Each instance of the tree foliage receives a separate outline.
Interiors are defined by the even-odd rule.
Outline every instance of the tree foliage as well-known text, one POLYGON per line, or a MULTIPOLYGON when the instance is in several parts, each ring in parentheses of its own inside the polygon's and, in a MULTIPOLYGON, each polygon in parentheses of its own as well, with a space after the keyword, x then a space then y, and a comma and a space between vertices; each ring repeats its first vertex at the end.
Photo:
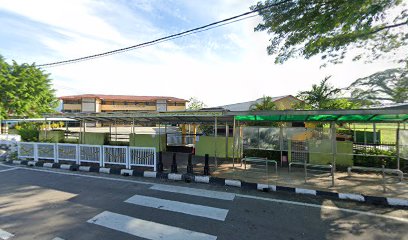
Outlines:
POLYGON ((355 61, 364 56, 370 59, 376 59, 384 53, 394 51, 408 44, 408 11, 402 0, 358 0, 354 1, 348 0, 266 0, 255 5, 250 9, 258 9, 263 21, 256 27, 254 31, 266 31, 271 35, 270 44, 267 48, 268 54, 272 55, 276 54, 275 63, 282 63, 291 58, 302 56, 307 59, 320 53, 322 58, 334 63, 340 63, 350 47, 363 48, 367 50, 364 54, 358 54, 354 56, 355 61), (268 8, 267 5, 283 2, 277 6, 268 8), (391 16, 394 11, 400 13, 395 17, 391 16))
POLYGON ((271 110, 275 110, 277 109, 276 105, 273 100, 272 97, 268 96, 263 96, 259 102, 258 101, 255 103, 251 105, 250 110, 254 111, 271 110))
POLYGON ((189 100, 189 102, 187 106, 187 109, 190 110, 199 110, 207 106, 201 101, 194 97, 191 97, 189 100))
POLYGON ((52 112, 58 103, 57 99, 51 86, 51 81, 48 74, 44 73, 41 69, 37 68, 34 64, 21 64, 21 65, 14 61, 9 65, 0 54, 0 119, 10 116, 22 116, 33 117, 38 116, 43 113, 52 112))
POLYGON ((370 76, 358 79, 351 84, 348 89, 351 91, 351 97, 355 99, 363 99, 373 103, 388 101, 396 103, 402 103, 408 101, 408 66, 404 68, 400 68, 390 69, 372 74, 370 76))
POLYGON ((344 98, 340 98, 340 94, 342 90, 334 87, 327 82, 331 77, 327 77, 318 84, 313 84, 311 90, 303 91, 298 93, 297 97, 303 101, 303 102, 299 104, 294 108, 306 109, 310 110, 311 109, 350 109, 357 108, 360 106, 358 103, 352 102, 344 98))

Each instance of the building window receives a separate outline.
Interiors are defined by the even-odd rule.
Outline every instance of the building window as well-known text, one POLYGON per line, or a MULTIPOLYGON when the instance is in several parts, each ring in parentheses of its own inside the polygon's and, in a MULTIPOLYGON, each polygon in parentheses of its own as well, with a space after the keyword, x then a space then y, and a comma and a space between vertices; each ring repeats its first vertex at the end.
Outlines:
POLYGON ((66 104, 81 104, 81 101, 79 100, 63 100, 63 103, 66 104))

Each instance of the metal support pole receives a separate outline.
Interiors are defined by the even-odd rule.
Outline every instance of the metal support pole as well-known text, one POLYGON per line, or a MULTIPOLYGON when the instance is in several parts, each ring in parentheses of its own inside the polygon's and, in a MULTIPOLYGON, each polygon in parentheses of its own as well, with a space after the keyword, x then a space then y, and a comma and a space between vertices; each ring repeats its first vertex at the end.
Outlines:
POLYGON ((117 130, 117 122, 116 119, 114 123, 115 125, 115 145, 118 145, 117 138, 118 133, 117 130))
POLYGON ((373 139, 374 147, 376 147, 377 141, 377 136, 376 127, 376 123, 373 123, 373 139))
POLYGON ((226 142, 225 140, 226 153, 225 160, 227 161, 229 156, 228 153, 228 143, 229 131, 229 127, 227 121, 225 124, 225 138, 226 142))
POLYGON ((334 188, 335 184, 335 180, 336 162, 336 155, 337 151, 336 146, 336 129, 335 122, 331 122, 330 125, 331 129, 332 143, 332 185, 334 188))
POLYGON ((131 133, 134 134, 135 133, 134 129, 135 131, 134 127, 135 123, 135 119, 133 117, 132 122, 131 129, 131 133))
POLYGON ((109 127, 109 141, 112 141, 112 135, 111 137, 112 133, 112 125, 110 122, 109 127))
POLYGON ((159 134, 158 139, 159 151, 161 151, 161 125, 159 121, 158 126, 159 127, 158 132, 159 133, 158 136, 159 134))
POLYGON ((44 133, 45 138, 46 142, 48 138, 47 137, 47 117, 45 117, 45 122, 44 126, 45 124, 44 129, 44 133))
POLYGON ((217 137, 217 117, 215 117, 214 124, 214 139, 215 137, 214 142, 214 155, 215 165, 216 169, 218 167, 217 156, 217 145, 216 141, 217 137))
POLYGON ((397 123, 396 141, 396 149, 397 165, 397 169, 400 170, 400 143, 399 139, 400 133, 400 123, 397 123))
POLYGON ((284 127, 280 126, 279 139, 280 151, 281 163, 281 167, 283 167, 283 128, 284 127))
POLYGON ((86 122, 84 118, 83 121, 83 141, 85 144, 85 140, 86 126, 86 122))
POLYGON ((236 141, 236 132, 235 134, 236 128, 236 123, 235 118, 234 116, 233 123, 233 139, 232 152, 233 150, 232 154, 233 168, 233 172, 235 169, 235 157, 236 141))
POLYGON ((82 121, 80 118, 79 122, 80 120, 79 125, 79 133, 78 140, 78 144, 82 144, 82 121))

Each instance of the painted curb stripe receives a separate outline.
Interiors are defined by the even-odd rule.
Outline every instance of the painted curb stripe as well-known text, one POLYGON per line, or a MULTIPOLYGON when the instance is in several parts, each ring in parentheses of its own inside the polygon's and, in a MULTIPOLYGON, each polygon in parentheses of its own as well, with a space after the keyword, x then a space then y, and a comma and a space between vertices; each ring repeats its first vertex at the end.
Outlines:
POLYGON ((71 169, 71 165, 67 164, 61 164, 60 167, 60 169, 69 170, 71 169))
POLYGON ((233 193, 220 192, 208 190, 192 188, 166 185, 154 185, 149 189, 167 192, 177 193, 202 197, 211 198, 223 200, 227 200, 231 201, 235 198, 235 194, 233 193))
POLYGON ((301 194, 314 195, 315 197, 316 193, 316 190, 306 189, 300 188, 296 188, 295 191, 297 194, 301 194))
MULTIPOLYGON (((368 196, 359 194, 343 193, 332 192, 309 189, 287 187, 283 186, 267 185, 266 184, 242 182, 235 180, 230 180, 221 178, 206 176, 197 176, 191 175, 195 182, 209 183, 217 185, 226 185, 252 189, 263 190, 266 188, 273 191, 277 191, 292 192, 300 194, 307 194, 334 198, 362 202, 369 204, 391 206, 408 206, 408 199, 391 198, 372 196, 368 196)), ((96 172, 110 168, 103 168, 87 166, 77 166, 65 164, 59 165, 55 163, 46 163, 31 161, 23 161, 13 160, 6 163, 33 166, 46 167, 50 168, 57 167, 68 170, 76 170, 90 172, 96 172)), ((133 173, 128 175, 147 177, 150 178, 164 178, 174 180, 181 180, 184 176, 180 174, 159 173, 150 171, 139 172, 133 171, 135 170, 121 169, 131 171, 133 173)), ((118 173, 119 174, 120 169, 115 169, 118 173)))
POLYGON ((175 201, 145 196, 139 195, 135 195, 125 201, 125 202, 146 207, 156 208, 157 209, 186 214, 217 220, 221 221, 225 221, 225 219, 228 213, 228 209, 224 209, 206 206, 175 201))
POLYGON ((132 176, 133 174, 133 170, 129 169, 121 169, 120 174, 121 175, 125 175, 132 176))
POLYGON ((79 166, 79 171, 83 171, 90 172, 90 166, 79 166))
POLYGON ((28 161, 27 165, 30 166, 35 166, 36 164, 36 162, 34 161, 28 161))
POLYGON ((323 191, 317 190, 316 193, 317 196, 322 196, 334 198, 339 198, 338 194, 337 192, 333 192, 323 191))
POLYGON ((339 193, 338 195, 340 199, 352 200, 362 202, 366 201, 365 200, 364 196, 359 194, 342 193, 339 193))
POLYGON ((111 170, 110 168, 99 168, 99 173, 102 173, 109 174, 111 170))
POLYGON ((148 171, 144 171, 143 176, 143 177, 152 178, 156 178, 157 173, 156 172, 148 171))
POLYGON ((224 186, 225 184, 225 179, 221 178, 213 177, 209 177, 209 182, 216 185, 220 185, 224 186))
POLYGON ((195 176, 194 179, 195 182, 204 183, 210 183, 210 177, 208 176, 195 176))
POLYGON ((387 198, 387 201, 389 205, 394 206, 407 206, 408 208, 408 200, 406 199, 391 198, 387 198))
POLYGON ((241 187, 245 189, 257 189, 257 183, 243 182, 241 182, 241 187))
POLYGON ((229 186, 240 187, 241 187, 241 181, 237 180, 235 180, 225 179, 225 185, 229 186))
POLYGON ((52 168, 53 167, 53 163, 45 163, 44 162, 43 167, 52 168))
POLYGON ((295 192, 295 188, 291 187, 277 186, 276 187, 276 191, 289 192, 293 192, 293 193, 295 192))
POLYGON ((368 203, 376 205, 388 205, 387 198, 383 197, 369 196, 364 196, 366 204, 367 203, 368 203))
POLYGON ((210 235, 204 233, 196 232, 180 228, 162 224, 135 218, 128 216, 107 211, 105 211, 91 219, 87 221, 87 222, 130 234, 137 237, 154 240, 160 240, 164 239, 169 240, 178 240, 182 239, 201 240, 215 240, 218 238, 216 236, 210 235))
POLYGON ((179 181, 182 180, 182 174, 171 173, 169 174, 168 175, 168 179, 171 180, 179 181))

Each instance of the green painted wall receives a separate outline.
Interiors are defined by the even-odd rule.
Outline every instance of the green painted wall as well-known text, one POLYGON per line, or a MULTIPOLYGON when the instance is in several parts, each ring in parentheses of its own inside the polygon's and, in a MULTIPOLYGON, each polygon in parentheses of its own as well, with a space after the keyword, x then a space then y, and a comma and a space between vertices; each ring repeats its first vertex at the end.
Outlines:
POLYGON ((94 133, 84 132, 86 133, 81 133, 80 138, 80 143, 84 144, 97 145, 103 145, 107 143, 108 141, 109 133, 94 133))
MULTIPOLYGON (((215 149, 216 149, 217 157, 224 158, 226 157, 226 138, 221 136, 216 138, 212 136, 200 136, 199 140, 200 141, 196 142, 195 149, 195 155, 200 156, 205 156, 205 154, 209 154, 210 157, 213 157, 215 153, 215 149)), ((232 157, 233 153, 233 137, 228 137, 228 157, 232 157)), ((236 149, 236 152, 235 156, 237 156, 238 151, 236 149)))
MULTIPOLYGON (((314 164, 331 164, 332 160, 332 156, 330 153, 332 152, 331 145, 331 141, 309 141, 309 163, 314 164)), ((345 167, 353 165, 353 143, 350 141, 337 141, 336 144, 337 144, 336 165, 345 167)))
POLYGON ((166 150, 166 135, 164 134, 159 135, 151 134, 130 134, 129 137, 129 146, 142 147, 155 147, 157 152, 166 150), (159 137, 160 139, 160 149, 159 146, 159 137))
POLYGON ((64 141, 64 131, 53 130, 45 132, 46 131, 40 131, 39 134, 39 141, 42 142, 60 143, 63 143, 64 141))

